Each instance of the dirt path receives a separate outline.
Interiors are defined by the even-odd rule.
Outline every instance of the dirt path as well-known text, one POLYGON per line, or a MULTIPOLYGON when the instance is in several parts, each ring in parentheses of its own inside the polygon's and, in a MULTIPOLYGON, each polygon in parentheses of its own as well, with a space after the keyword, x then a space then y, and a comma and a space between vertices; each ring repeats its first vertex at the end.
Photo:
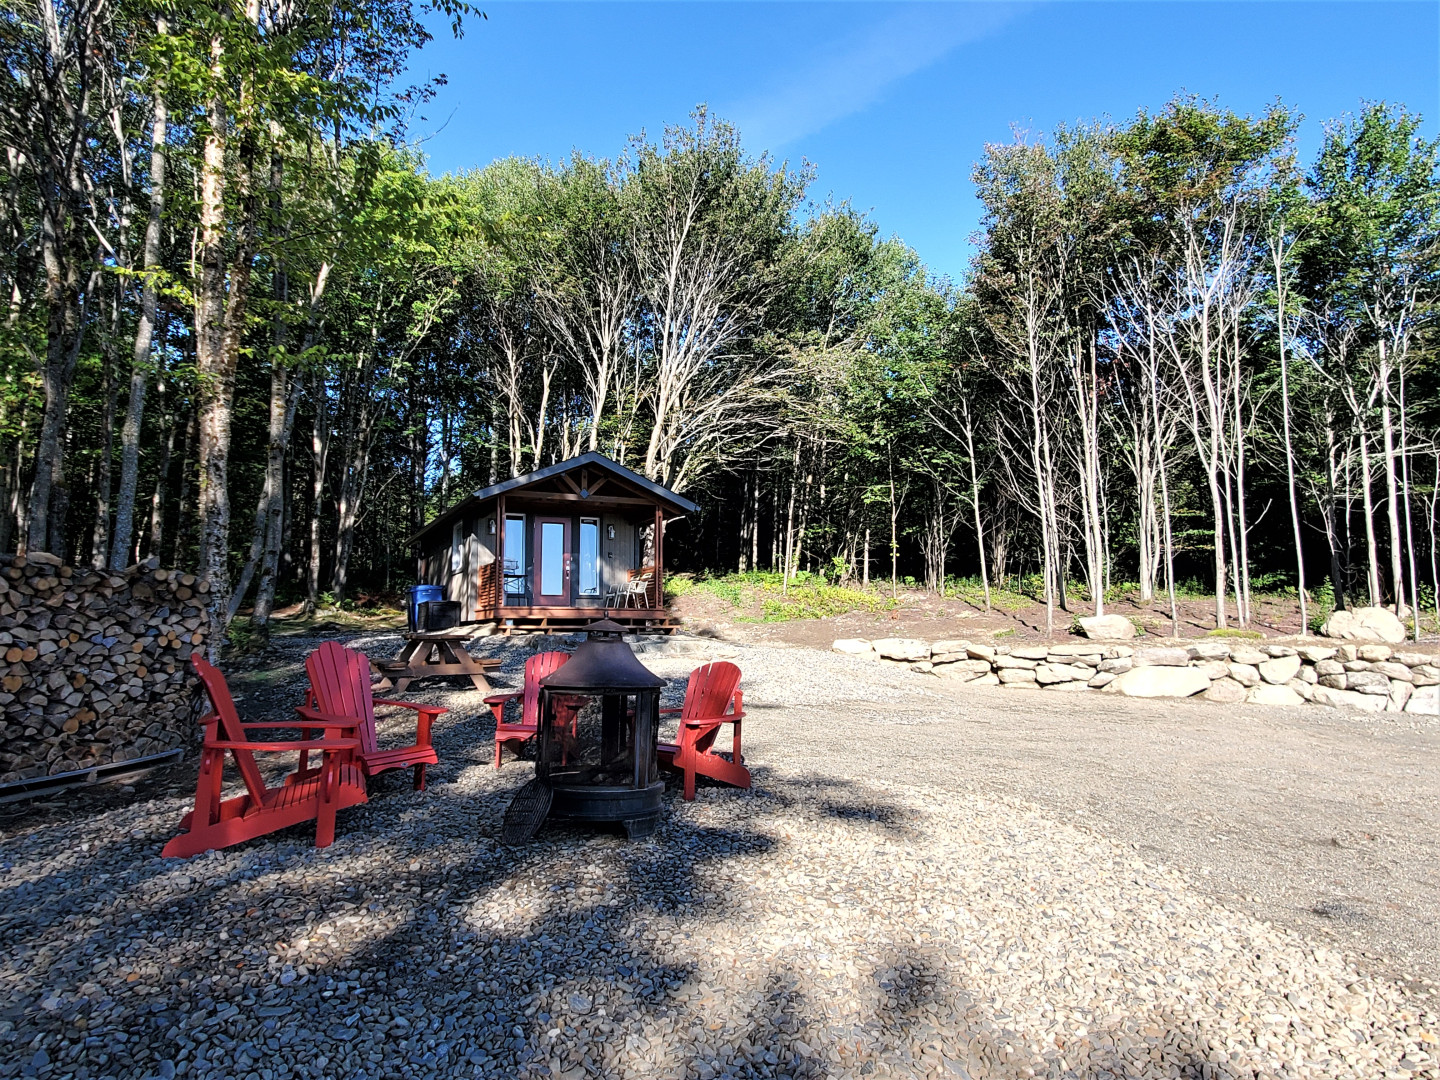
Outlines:
POLYGON ((1145 859, 1174 867, 1229 904, 1363 953, 1389 973, 1431 982, 1440 979, 1440 910, 1440 725, 1410 717, 1363 717, 1320 708, 1223 707, 1183 701, 1156 703, 1086 694, 1082 700, 1041 691, 957 686, 877 663, 809 649, 743 648, 753 761, 794 761, 803 754, 805 769, 839 778, 867 777, 935 787, 994 791, 1058 811, 1077 825, 1131 845, 1145 859))

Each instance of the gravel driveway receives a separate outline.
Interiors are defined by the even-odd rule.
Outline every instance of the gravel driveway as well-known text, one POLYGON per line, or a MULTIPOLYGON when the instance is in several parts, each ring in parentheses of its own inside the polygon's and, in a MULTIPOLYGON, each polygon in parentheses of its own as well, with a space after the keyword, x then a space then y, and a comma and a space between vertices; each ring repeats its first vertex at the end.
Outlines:
MULTIPOLYGON (((531 772, 522 762, 491 770, 490 721, 471 692, 414 686, 408 696, 452 706, 436 729, 442 760, 426 793, 410 792, 405 777, 378 782, 367 805, 342 813, 336 844, 317 852, 305 828, 182 862, 157 858, 185 807, 184 783, 146 783, 127 801, 86 796, 23 827, 0 844, 0 1076, 623 1077, 1437 1076, 1435 815, 1440 797, 1437 727, 1416 718, 1136 701, 947 686, 929 677, 812 650, 724 645, 744 670, 753 792, 703 786, 694 804, 667 793, 668 819, 648 842, 552 824, 520 852, 493 841, 507 797, 531 772)), ((290 662, 235 680, 244 710, 275 711, 298 697, 300 642, 290 662)), ((676 699, 696 658, 645 658, 676 699)), ((513 684, 523 652, 489 641, 513 684)))

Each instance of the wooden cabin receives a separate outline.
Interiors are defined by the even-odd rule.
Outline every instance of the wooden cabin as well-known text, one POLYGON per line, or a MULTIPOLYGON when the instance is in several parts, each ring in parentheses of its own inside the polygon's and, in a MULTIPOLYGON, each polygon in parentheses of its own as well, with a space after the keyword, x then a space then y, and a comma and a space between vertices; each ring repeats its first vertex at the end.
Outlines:
POLYGON ((479 490, 452 506, 411 538, 419 553, 419 582, 441 586, 449 599, 460 603, 462 622, 493 622, 500 633, 574 630, 606 614, 622 624, 667 632, 675 625, 663 603, 664 521, 696 512, 697 505, 598 453, 591 452, 479 490))

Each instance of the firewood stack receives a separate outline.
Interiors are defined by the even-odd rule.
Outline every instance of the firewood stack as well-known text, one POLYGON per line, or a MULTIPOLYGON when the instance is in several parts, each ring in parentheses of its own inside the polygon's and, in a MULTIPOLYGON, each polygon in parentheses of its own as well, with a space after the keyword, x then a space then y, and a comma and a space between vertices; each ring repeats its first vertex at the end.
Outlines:
POLYGON ((158 560, 151 560, 119 573, 72 569, 50 554, 34 553, 27 556, 0 556, 0 783, 29 779, 144 757, 183 745, 194 732, 194 691, 186 666, 191 651, 205 648, 206 621, 202 607, 207 586, 191 575, 157 568, 158 560))

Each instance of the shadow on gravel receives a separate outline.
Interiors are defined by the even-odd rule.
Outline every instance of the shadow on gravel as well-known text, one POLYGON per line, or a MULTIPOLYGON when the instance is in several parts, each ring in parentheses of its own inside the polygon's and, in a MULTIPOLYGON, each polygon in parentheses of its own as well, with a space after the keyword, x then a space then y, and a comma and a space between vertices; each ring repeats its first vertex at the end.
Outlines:
MULTIPOLYGON (((857 835, 879 830, 891 838, 908 830, 907 813, 858 782, 780 783, 753 791, 705 790, 692 816, 669 790, 666 819, 651 840, 629 843, 612 833, 552 823, 526 849, 501 849, 494 840, 508 796, 532 774, 526 765, 491 766, 492 717, 485 709, 436 727, 441 759, 426 793, 411 792, 404 774, 375 782, 370 803, 342 814, 335 846, 317 852, 311 825, 183 862, 157 858, 186 804, 174 796, 65 822, 5 842, 1 867, 46 868, 24 883, 0 877, 0 1077, 140 1078, 153 1076, 370 1078, 407 1076, 556 1078, 633 1075, 679 1078, 869 1076, 887 1067, 912 1076, 1045 1076, 1055 1062, 1033 1051, 991 1003, 978 1004, 949 979, 944 950, 919 940, 926 928, 902 927, 864 978, 847 1016, 827 1011, 810 976, 752 956, 718 987, 680 955, 704 950, 716 927, 745 926, 747 897, 713 890, 714 868, 726 861, 765 858, 778 873, 789 835, 769 821, 781 811, 803 808, 857 835), (704 823, 721 800, 732 800, 724 827, 704 823)), ((1133 1075, 1124 1045, 1104 1050, 1099 1029, 1066 1063, 1076 1076, 1133 1075)), ((1204 1059, 1168 1057, 1180 1075, 1228 1080, 1232 1073, 1204 1059)), ((1203 1045, 1183 1020, 1161 1032, 1160 1045, 1203 1045)), ((846 867, 827 868, 842 882, 846 867)))

